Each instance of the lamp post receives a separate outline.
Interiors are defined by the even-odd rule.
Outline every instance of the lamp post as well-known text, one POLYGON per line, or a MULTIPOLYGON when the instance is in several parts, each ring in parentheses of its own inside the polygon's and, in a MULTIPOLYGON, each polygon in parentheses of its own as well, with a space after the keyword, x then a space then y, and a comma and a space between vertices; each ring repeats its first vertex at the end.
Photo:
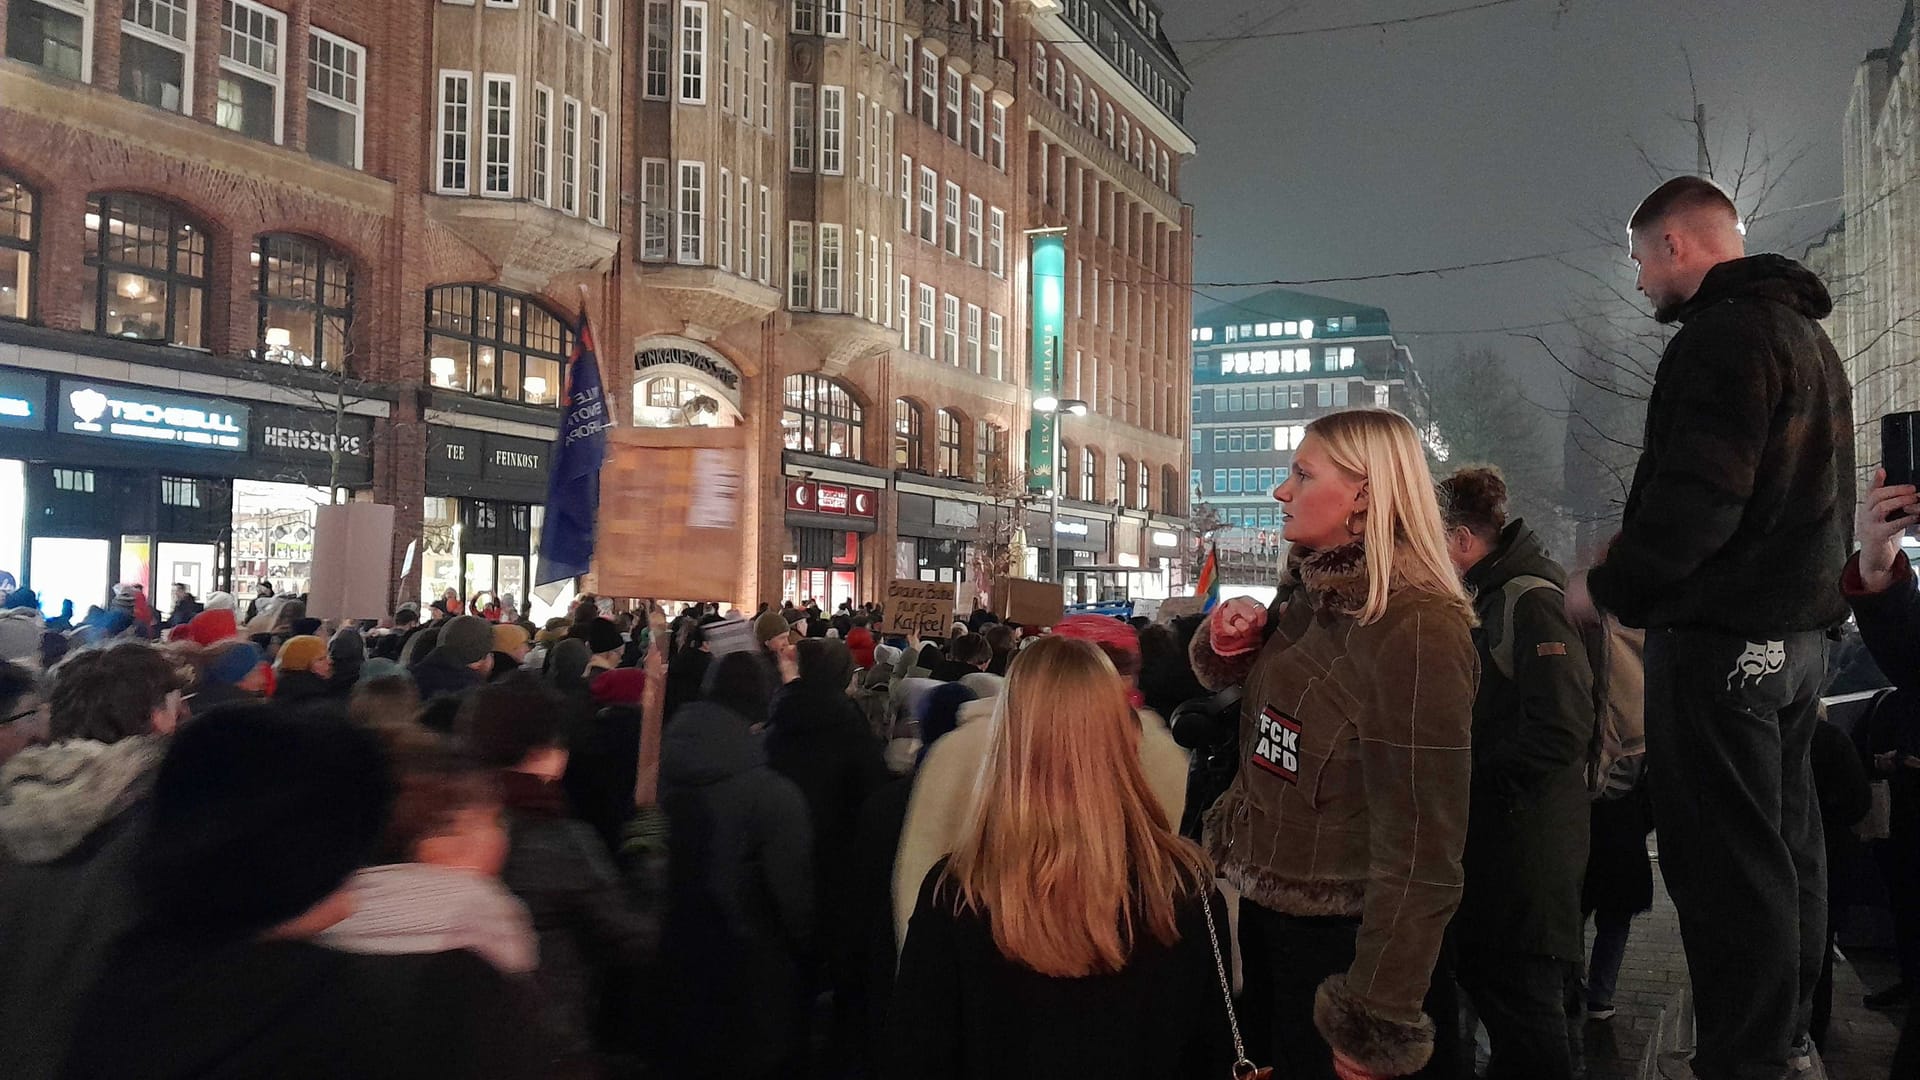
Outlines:
POLYGON ((1054 474, 1049 481, 1049 543, 1051 580, 1060 584, 1062 577, 1058 561, 1058 533, 1062 460, 1061 422, 1063 415, 1085 416, 1089 409, 1088 403, 1078 399, 1062 399, 1057 396, 1060 383, 1058 368, 1058 338, 1053 341, 1050 391, 1033 401, 1033 408, 1039 412, 1053 414, 1052 462, 1054 474))

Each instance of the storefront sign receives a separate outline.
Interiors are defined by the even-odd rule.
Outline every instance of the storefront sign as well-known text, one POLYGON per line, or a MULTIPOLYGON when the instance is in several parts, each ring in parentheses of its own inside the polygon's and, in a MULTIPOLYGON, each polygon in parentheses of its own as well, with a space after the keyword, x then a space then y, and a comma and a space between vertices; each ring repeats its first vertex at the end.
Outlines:
POLYGON ((45 410, 47 380, 41 376, 12 371, 0 371, 0 428, 40 431, 45 429, 45 410))
POLYGON ((877 517, 878 492, 864 488, 799 481, 789 481, 786 490, 786 508, 791 511, 873 519, 877 517))
POLYGON ((144 388, 76 380, 60 380, 58 429, 59 433, 241 453, 248 450, 249 406, 220 399, 171 394, 144 388))
POLYGON ((469 494, 522 503, 541 502, 545 500, 551 443, 501 434, 460 429, 439 425, 428 426, 428 479, 430 486, 437 480, 443 485, 450 481, 465 488, 453 494, 469 494), (498 489, 477 490, 475 480, 503 485, 498 489))
POLYGON ((353 486, 372 482, 373 421, 370 417, 343 412, 337 419, 331 412, 264 404, 254 407, 253 447, 256 459, 302 467, 299 471, 310 484, 325 484, 332 477, 340 483, 353 486), (331 473, 336 446, 339 454, 339 472, 331 473))
POLYGON ((672 370, 651 370, 656 369, 677 369, 715 384, 725 398, 737 409, 740 405, 739 388, 741 377, 738 369, 721 357, 700 349, 684 347, 664 346, 644 348, 636 351, 634 361, 636 371, 652 375, 675 374, 672 370))
MULTIPOLYGON (((1030 382, 1035 397, 1058 395, 1059 351, 1063 333, 1065 269, 1064 232, 1035 233, 1030 236, 1031 313, 1032 333, 1030 344, 1031 369, 1030 382)), ((1055 453, 1059 412, 1032 411, 1027 459, 1031 490, 1050 490, 1055 480, 1055 453)))
POLYGON ((1056 534, 1064 536, 1085 537, 1089 534, 1088 526, 1084 521, 1064 520, 1054 522, 1054 530, 1056 534))
POLYGON ((1177 533, 1159 530, 1151 532, 1151 540, 1154 547, 1179 549, 1179 538, 1177 533))
POLYGON ((1061 549, 1099 553, 1104 552, 1108 545, 1110 524, 1103 519, 1064 515, 1052 522, 1048 513, 1029 510, 1025 519, 1026 533, 1036 547, 1047 547, 1050 541, 1061 549))

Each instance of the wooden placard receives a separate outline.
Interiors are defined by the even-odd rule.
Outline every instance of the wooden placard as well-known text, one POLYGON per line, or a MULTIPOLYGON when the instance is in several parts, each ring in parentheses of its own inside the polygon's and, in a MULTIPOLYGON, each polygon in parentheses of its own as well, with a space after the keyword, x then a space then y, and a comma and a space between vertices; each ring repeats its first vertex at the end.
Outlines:
POLYGON ((1200 613, 1205 609, 1206 597, 1172 597, 1161 601, 1153 617, 1155 622, 1161 624, 1170 624, 1174 619, 1200 613))
POLYGON ((883 601, 884 617, 884 632, 888 635, 917 633, 929 637, 945 637, 954 619, 956 595, 955 584, 950 582, 927 582, 914 579, 895 579, 888 585, 883 601))
POLYGON ((623 429, 613 433, 602 475, 598 541, 594 561, 597 591, 607 596, 688 598, 727 601, 739 599, 746 519, 746 427, 723 428, 623 429))
POLYGON ((1028 626, 1049 627, 1058 623, 1064 614, 1064 589, 1059 583, 1014 578, 1002 579, 993 591, 992 598, 995 613, 1005 621, 1028 626))

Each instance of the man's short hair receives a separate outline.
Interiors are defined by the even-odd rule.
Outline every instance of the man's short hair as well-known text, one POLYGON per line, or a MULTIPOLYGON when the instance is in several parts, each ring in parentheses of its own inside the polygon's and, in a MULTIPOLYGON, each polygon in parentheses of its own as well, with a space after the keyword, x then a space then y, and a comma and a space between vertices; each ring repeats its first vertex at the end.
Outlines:
POLYGON ((986 638, 978 634, 964 633, 953 638, 948 645, 949 658, 962 664, 977 665, 985 664, 992 660, 993 650, 986 638))
POLYGON ((1738 222, 1738 212, 1733 202, 1723 189, 1712 181, 1698 176, 1686 175, 1666 181, 1645 198, 1630 218, 1629 231, 1637 231, 1655 226, 1680 213, 1700 211, 1720 211, 1738 222))
POLYGON ((532 752, 561 744, 563 711, 555 695, 538 679, 525 673, 517 672, 471 691, 460 704, 453 722, 458 748, 489 768, 510 768, 520 763, 532 752))
POLYGON ((54 740, 77 738, 111 743, 127 737, 150 734, 153 711, 163 706, 168 694, 185 687, 185 677, 167 654, 143 642, 124 642, 71 653, 52 670, 49 698, 49 733, 54 740))

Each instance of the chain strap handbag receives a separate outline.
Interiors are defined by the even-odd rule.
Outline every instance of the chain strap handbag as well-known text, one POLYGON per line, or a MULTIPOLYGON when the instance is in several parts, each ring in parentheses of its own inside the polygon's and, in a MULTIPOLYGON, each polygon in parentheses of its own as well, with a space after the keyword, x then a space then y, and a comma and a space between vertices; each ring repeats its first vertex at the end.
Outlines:
POLYGON ((1211 895, 1203 897, 1203 907, 1215 966, 1231 1031, 1235 1058, 1231 1073, 1233 1080, 1271 1080, 1273 1068, 1255 1066, 1246 1056, 1231 993, 1231 985, 1211 907, 1211 895))

